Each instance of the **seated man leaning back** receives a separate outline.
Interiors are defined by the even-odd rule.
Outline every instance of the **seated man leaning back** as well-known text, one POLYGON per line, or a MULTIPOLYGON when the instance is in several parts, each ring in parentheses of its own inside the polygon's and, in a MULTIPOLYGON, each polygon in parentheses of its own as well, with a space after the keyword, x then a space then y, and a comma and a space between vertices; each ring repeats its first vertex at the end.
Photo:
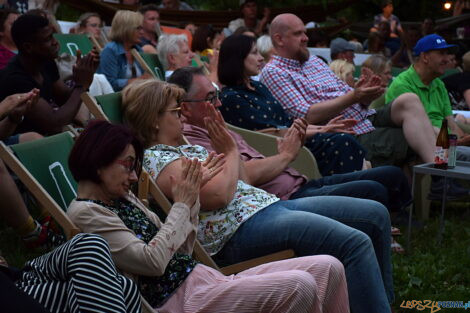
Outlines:
POLYGON ((384 90, 380 85, 380 78, 365 71, 353 89, 339 79, 328 67, 325 63, 315 56, 310 56, 307 47, 308 38, 304 24, 298 17, 292 14, 283 14, 276 16, 271 25, 270 32, 272 42, 278 54, 262 69, 261 80, 290 115, 294 117, 305 117, 309 123, 324 123, 341 114, 346 118, 354 118, 359 122, 353 127, 359 141, 368 151, 367 158, 374 166, 386 164, 392 164, 401 165, 408 160, 413 151, 425 162, 433 162, 434 153, 435 135, 430 123, 417 96, 410 93, 406 93, 397 98, 382 109, 374 110, 368 108, 370 102, 382 94, 384 90))

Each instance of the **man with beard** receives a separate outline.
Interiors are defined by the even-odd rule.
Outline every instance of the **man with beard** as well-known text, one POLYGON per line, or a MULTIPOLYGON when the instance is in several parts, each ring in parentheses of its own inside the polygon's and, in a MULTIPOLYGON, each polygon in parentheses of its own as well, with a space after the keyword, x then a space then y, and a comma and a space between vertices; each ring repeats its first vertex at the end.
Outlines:
POLYGON ((353 127, 359 141, 368 151, 367 159, 375 166, 389 164, 402 165, 413 157, 413 151, 425 162, 433 162, 434 154, 435 134, 418 97, 411 93, 404 93, 380 110, 373 110, 368 108, 369 104, 384 92, 380 78, 369 71, 364 70, 354 89, 350 87, 339 79, 317 56, 310 56, 307 47, 308 38, 304 24, 298 17, 292 14, 280 14, 271 22, 270 35, 277 54, 263 69, 261 75, 261 80, 281 104, 289 115, 295 118, 304 117, 309 123, 314 124, 324 123, 341 114, 346 118, 352 118, 358 121, 357 125, 353 127))

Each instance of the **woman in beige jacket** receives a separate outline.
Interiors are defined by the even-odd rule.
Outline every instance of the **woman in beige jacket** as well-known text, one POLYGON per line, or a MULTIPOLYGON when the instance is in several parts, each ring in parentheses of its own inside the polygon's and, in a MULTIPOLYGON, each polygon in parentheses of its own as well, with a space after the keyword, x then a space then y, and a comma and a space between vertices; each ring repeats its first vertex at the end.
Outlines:
POLYGON ((136 182, 142 159, 142 147, 126 127, 100 121, 91 123, 77 140, 69 158, 69 164, 73 175, 79 183, 77 199, 72 202, 67 212, 71 218, 83 231, 99 234, 108 241, 113 259, 119 269, 132 276, 138 283, 141 293, 148 302, 160 312, 349 312, 343 265, 331 256, 311 256, 281 261, 262 265, 231 276, 226 276, 213 269, 198 263, 191 257, 198 222, 200 185, 219 172, 223 161, 221 157, 213 155, 203 163, 183 158, 183 171, 179 177, 171 177, 174 204, 164 223, 152 212, 142 205, 129 190, 131 185, 136 182))

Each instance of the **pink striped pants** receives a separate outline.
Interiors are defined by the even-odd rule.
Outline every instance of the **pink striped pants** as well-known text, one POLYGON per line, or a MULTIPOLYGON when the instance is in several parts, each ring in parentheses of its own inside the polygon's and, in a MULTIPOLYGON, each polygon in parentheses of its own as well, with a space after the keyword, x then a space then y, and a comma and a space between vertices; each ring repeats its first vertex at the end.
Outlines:
POLYGON ((161 313, 205 313, 212 312, 216 313, 291 312, 320 312, 343 313, 349 312, 349 306, 346 281, 343 265, 335 257, 324 255, 318 255, 284 260, 265 264, 246 270, 235 275, 225 276, 212 268, 202 265, 198 265, 178 289, 176 293, 157 311, 161 313))

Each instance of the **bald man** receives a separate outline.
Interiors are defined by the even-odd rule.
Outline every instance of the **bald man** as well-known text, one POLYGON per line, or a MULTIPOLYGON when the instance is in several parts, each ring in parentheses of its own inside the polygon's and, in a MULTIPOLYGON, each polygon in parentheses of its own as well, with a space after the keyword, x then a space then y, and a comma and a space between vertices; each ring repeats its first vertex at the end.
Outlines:
POLYGON ((280 14, 271 22, 270 35, 277 54, 263 69, 261 75, 261 80, 282 105, 289 115, 295 118, 303 117, 313 124, 324 123, 341 114, 346 118, 354 118, 359 122, 353 128, 359 141, 368 151, 367 159, 371 160, 374 166, 390 164, 401 166, 412 159, 415 153, 425 162, 433 162, 434 156, 435 134, 418 97, 411 93, 402 94, 379 110, 368 109, 369 104, 383 93, 384 89, 380 85, 380 78, 369 72, 364 72, 354 89, 350 87, 336 76, 321 59, 315 56, 310 56, 307 46, 308 39, 304 23, 296 16, 292 14, 280 14))

